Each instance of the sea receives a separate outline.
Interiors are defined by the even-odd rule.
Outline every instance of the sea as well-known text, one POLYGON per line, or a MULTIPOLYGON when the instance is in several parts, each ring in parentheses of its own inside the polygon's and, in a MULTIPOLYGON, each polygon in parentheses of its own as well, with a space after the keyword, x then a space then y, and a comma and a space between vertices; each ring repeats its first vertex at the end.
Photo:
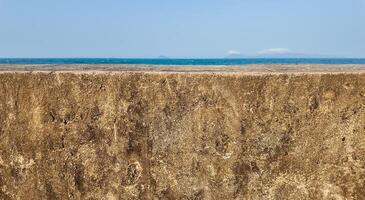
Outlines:
POLYGON ((61 64, 134 64, 157 65, 237 65, 260 64, 365 64, 365 58, 297 58, 263 58, 255 59, 257 58, 239 59, 169 59, 165 58, 147 59, 140 58, 136 59, 126 58, 0 58, 0 64, 27 64, 31 65, 36 64, 52 64, 56 65, 61 64))

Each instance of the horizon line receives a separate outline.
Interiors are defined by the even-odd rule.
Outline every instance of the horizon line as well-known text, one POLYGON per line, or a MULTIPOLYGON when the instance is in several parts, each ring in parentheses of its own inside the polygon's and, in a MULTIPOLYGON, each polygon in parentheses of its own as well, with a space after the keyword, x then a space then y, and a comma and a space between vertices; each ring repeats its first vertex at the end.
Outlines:
POLYGON ((157 59, 155 60, 161 59, 159 60, 168 59, 221 59, 230 60, 251 59, 365 59, 365 57, 257 57, 254 56, 250 57, 236 57, 238 58, 232 57, 162 57, 164 58, 156 57, 0 57, 0 59, 157 59))

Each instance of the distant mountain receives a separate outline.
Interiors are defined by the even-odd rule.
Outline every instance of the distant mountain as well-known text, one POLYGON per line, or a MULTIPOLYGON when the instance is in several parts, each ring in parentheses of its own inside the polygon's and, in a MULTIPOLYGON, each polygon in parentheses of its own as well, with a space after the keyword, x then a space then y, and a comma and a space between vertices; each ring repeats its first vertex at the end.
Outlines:
POLYGON ((255 56, 252 57, 256 58, 337 58, 337 56, 323 55, 308 54, 298 53, 275 53, 271 54, 259 54, 255 56))
POLYGON ((161 55, 156 58, 160 59, 170 59, 170 58, 166 56, 161 55))
POLYGON ((271 58, 275 59, 276 58, 280 58, 282 59, 287 58, 291 59, 292 58, 339 58, 341 57, 330 55, 318 55, 312 54, 294 53, 271 53, 273 54, 267 53, 269 54, 259 54, 247 56, 248 55, 240 55, 242 54, 236 55, 229 55, 224 58, 229 59, 263 59, 267 58, 267 59, 271 58))
POLYGON ((224 58, 228 59, 238 59, 249 58, 247 56, 240 54, 231 54, 233 55, 229 55, 224 58))

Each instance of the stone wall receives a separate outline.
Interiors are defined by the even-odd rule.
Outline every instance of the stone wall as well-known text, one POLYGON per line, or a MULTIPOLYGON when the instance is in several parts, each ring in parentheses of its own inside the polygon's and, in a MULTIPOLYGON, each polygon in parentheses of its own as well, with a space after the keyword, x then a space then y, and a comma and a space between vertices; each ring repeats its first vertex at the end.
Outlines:
POLYGON ((0 199, 184 199, 189 200, 212 199, 365 199, 365 73, 282 73, 278 74, 218 73, 152 73, 140 71, 134 72, 0 72, 0 199))

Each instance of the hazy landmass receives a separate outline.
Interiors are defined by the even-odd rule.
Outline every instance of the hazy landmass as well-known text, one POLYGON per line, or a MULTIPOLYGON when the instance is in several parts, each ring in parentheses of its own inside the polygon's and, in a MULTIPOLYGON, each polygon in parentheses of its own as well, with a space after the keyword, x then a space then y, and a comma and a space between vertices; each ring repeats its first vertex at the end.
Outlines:
POLYGON ((265 58, 345 58, 343 57, 331 55, 310 54, 300 53, 295 53, 290 52, 286 53, 267 53, 251 55, 247 55, 239 54, 229 55, 224 58, 231 59, 253 59, 258 58, 256 59, 265 58))

